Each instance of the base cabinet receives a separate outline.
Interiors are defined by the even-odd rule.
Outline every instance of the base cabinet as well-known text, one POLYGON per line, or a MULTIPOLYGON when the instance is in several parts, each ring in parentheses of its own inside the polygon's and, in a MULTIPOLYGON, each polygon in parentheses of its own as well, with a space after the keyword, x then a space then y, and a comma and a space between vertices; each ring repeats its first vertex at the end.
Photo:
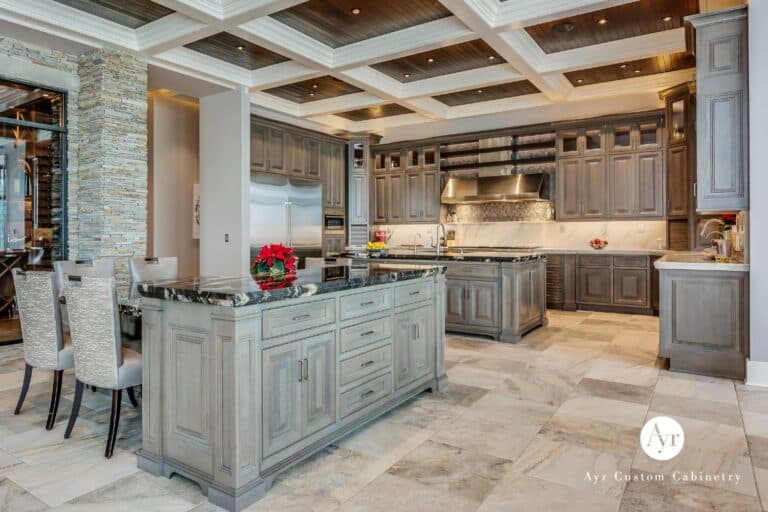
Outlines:
POLYGON ((501 331, 500 340, 515 343, 521 340, 523 335, 537 326, 546 325, 546 260, 533 260, 520 263, 503 263, 501 271, 501 331))
POLYGON ((394 356, 395 390, 399 389, 429 374, 434 365, 434 317, 432 309, 428 307, 424 307, 411 311, 403 312, 395 314, 394 341, 394 356))
POLYGON ((499 328, 499 285, 497 281, 472 281, 464 279, 447 279, 447 302, 446 323, 456 326, 488 328, 495 329, 499 328))
POLYGON ((744 272, 673 270, 660 270, 660 355, 669 358, 670 369, 727 378, 740 379, 745 378, 745 362, 749 354, 749 274, 744 272))

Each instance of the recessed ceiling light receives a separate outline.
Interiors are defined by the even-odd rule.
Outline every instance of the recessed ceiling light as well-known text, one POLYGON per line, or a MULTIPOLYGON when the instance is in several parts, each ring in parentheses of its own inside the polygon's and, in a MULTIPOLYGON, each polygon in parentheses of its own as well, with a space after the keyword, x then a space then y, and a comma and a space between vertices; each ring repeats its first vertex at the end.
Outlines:
POLYGON ((623 69, 627 67, 627 64, 621 64, 620 67, 621 68, 623 69))
POLYGON ((353 8, 352 7, 351 12, 353 15, 357 15, 360 14, 361 10, 358 8, 353 8))
POLYGON ((479 94, 483 93, 483 90, 482 89, 478 89, 477 92, 479 94))
POLYGON ((411 76, 411 74, 409 73, 405 73, 404 76, 406 78, 410 78, 411 76))
POLYGON ((245 50, 245 46, 243 45, 237 45, 236 48, 237 50, 241 51, 245 50))
POLYGON ((310 92, 309 95, 309 96, 313 96, 311 97, 315 96, 315 93, 314 92, 310 92))
POLYGON ((598 24, 603 25, 607 24, 608 20, 606 18, 602 18, 597 21, 598 24))
POLYGON ((312 89, 316 89, 318 88, 318 84, 312 84, 312 89))
POLYGON ((638 74, 642 72, 641 71, 640 69, 636 69, 635 68, 634 73, 638 74))
POLYGON ((494 55, 490 55, 488 58, 488 60, 492 61, 495 60, 496 57, 494 55))
POLYGON ((577 79, 577 83, 583 83, 584 80, 582 79, 577 79))
POLYGON ((573 31, 575 27, 574 23, 568 22, 561 22, 553 26, 552 29, 554 32, 563 33, 567 33, 573 31))
POLYGON ((663 18, 663 20, 664 22, 668 22, 672 20, 672 17, 671 16, 667 16, 663 18))
POLYGON ((428 64, 429 63, 433 63, 435 60, 435 59, 431 57, 427 59, 428 64))

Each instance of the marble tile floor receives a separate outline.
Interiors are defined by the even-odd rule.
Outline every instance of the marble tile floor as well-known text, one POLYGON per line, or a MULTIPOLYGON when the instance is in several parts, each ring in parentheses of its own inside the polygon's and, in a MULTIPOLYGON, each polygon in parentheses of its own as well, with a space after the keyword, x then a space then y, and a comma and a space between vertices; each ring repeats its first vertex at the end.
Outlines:
MULTIPOLYGON (((518 345, 499 344, 476 338, 449 336, 447 349, 448 389, 440 394, 425 393, 283 474, 263 500, 249 508, 249 512, 327 511, 354 512, 466 511, 471 512, 531 511, 566 508, 570 511, 768 511, 768 390, 748 387, 739 382, 667 372, 656 357, 658 318, 600 313, 549 311, 549 325, 530 334, 518 345), (673 416, 683 427, 687 438, 683 451, 672 461, 658 462, 645 455, 638 445, 639 431, 647 419, 660 415, 673 416), (700 473, 738 475, 738 481, 702 478, 700 473)), ((21 416, 12 415, 22 376, 23 358, 20 346, 0 346, 0 512, 53 511, 111 511, 212 512, 222 510, 208 504, 197 486, 181 477, 158 478, 137 470, 134 452, 140 447, 140 414, 128 404, 124 406, 119 439, 113 460, 102 458, 109 409, 109 396, 89 393, 84 398, 79 422, 70 441, 62 437, 72 398, 73 376, 66 378, 59 420, 53 432, 42 429, 49 401, 49 375, 35 378, 21 416)))

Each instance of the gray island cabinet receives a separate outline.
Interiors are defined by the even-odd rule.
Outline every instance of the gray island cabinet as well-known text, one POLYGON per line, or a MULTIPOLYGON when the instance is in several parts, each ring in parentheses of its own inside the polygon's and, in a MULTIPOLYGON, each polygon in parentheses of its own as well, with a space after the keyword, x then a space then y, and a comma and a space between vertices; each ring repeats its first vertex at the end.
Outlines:
POLYGON ((347 266, 329 266, 299 272, 297 279, 283 288, 273 288, 253 278, 197 278, 172 282, 142 283, 143 307, 143 447, 138 453, 138 467, 157 475, 180 474, 199 483, 211 502, 232 511, 242 510, 265 494, 277 474, 425 390, 438 391, 445 382, 444 347, 444 267, 431 265, 355 264, 347 266))

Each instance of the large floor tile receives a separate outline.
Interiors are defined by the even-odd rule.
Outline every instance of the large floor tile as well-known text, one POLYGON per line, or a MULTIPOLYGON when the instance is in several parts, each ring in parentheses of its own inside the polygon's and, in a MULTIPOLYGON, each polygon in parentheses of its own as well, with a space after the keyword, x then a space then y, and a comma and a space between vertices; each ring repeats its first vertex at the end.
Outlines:
POLYGON ((525 368, 507 378, 497 390, 519 399, 543 403, 552 406, 558 406, 570 396, 578 382, 579 378, 562 371, 537 368, 525 368))
POLYGON ((387 460, 393 463, 410 451, 428 439, 433 434, 429 430, 410 426, 390 420, 374 422, 340 441, 339 446, 372 457, 387 460))
POLYGON ((722 379, 665 371, 661 371, 656 386, 656 391, 666 395, 684 398, 693 398, 730 404, 738 404, 737 397, 733 382, 727 379, 722 379))
POLYGON ((733 404, 691 397, 686 398, 655 392, 651 402, 650 409, 660 414, 676 418, 680 416, 707 421, 714 421, 740 427, 742 424, 741 413, 737 404, 733 404))
POLYGON ((615 382, 608 380, 596 379, 588 377, 584 377, 579 382, 575 390, 575 394, 582 395, 593 396, 610 399, 647 405, 650 401, 653 391, 653 386, 640 386, 633 384, 615 382))
POLYGON ((48 510, 47 505, 13 482, 6 478, 0 477, 0 511, 5 512, 36 512, 48 510))
POLYGON ((614 423, 609 423, 592 418, 581 417, 557 413, 540 430, 539 435, 543 438, 553 441, 567 443, 598 451, 607 452, 632 459, 637 448, 641 427, 631 427, 614 423))
POLYGON ((526 426, 541 426, 549 419, 556 409, 548 404, 526 400, 519 400, 500 391, 495 391, 487 394, 466 410, 462 417, 498 422, 519 427, 526 426))
POLYGON ((558 415, 565 416, 596 419, 608 423, 613 423, 630 427, 642 427, 648 408, 647 405, 595 396, 582 395, 573 397, 562 404, 557 411, 558 415))
POLYGON ((509 460, 514 460, 521 454, 536 435, 540 428, 539 424, 529 425, 519 425, 515 423, 506 423, 472 417, 462 416, 435 429, 432 440, 488 455, 509 460))

